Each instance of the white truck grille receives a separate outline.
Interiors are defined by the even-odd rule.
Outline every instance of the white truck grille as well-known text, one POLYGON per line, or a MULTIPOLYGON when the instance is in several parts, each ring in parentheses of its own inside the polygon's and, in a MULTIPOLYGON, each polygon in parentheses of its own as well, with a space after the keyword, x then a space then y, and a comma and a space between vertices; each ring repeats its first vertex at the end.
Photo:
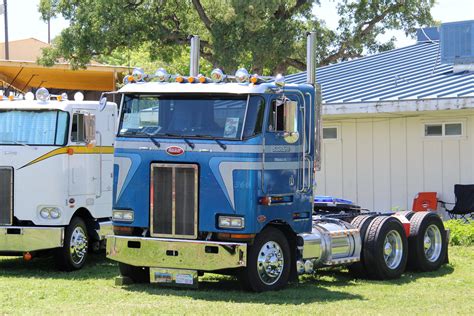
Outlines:
POLYGON ((9 167, 0 167, 0 225, 12 225, 13 217, 13 168, 9 167))

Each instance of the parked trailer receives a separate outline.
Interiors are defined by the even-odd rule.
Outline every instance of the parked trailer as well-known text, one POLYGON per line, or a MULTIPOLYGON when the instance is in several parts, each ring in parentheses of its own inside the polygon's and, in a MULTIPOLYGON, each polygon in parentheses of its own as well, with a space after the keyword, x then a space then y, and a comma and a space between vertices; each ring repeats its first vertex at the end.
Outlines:
POLYGON ((235 76, 228 76, 216 68, 209 78, 198 74, 199 38, 192 37, 190 76, 170 76, 161 68, 153 75, 145 75, 141 69, 136 69, 117 93, 122 96, 119 130, 115 146, 116 184, 113 218, 115 236, 107 236, 107 257, 118 261, 122 277, 119 281, 153 282, 168 285, 197 285, 198 276, 206 272, 236 275, 245 287, 254 291, 278 290, 303 273, 313 273, 319 267, 346 265, 356 274, 379 279, 399 278, 409 262, 414 268, 425 271, 437 269, 443 262, 447 248, 445 230, 439 217, 431 213, 418 213, 409 220, 405 216, 365 215, 338 218, 335 214, 318 215, 314 210, 313 189, 314 172, 319 160, 321 106, 318 88, 315 83, 314 46, 315 33, 308 35, 308 84, 285 84, 283 77, 250 76, 245 69, 238 70, 235 76))
POLYGON ((34 256, 53 252, 57 265, 62 270, 75 270, 81 268, 86 261, 88 248, 98 249, 103 238, 112 231, 111 219, 113 178, 113 147, 115 132, 117 108, 115 104, 109 102, 102 110, 98 102, 82 101, 83 97, 80 93, 76 94, 77 101, 68 101, 66 95, 51 96, 45 88, 39 88, 35 97, 31 92, 25 96, 26 100, 16 100, 13 96, 0 100, 0 255, 22 255, 28 261, 34 256))

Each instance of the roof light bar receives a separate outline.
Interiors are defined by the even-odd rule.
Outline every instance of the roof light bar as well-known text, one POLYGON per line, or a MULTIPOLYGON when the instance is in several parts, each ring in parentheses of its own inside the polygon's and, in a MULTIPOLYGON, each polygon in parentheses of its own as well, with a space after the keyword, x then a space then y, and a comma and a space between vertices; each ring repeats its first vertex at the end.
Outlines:
POLYGON ((239 68, 235 74, 235 80, 239 83, 245 83, 249 81, 249 75, 248 71, 244 68, 239 68))
POLYGON ((210 74, 211 79, 214 83, 218 83, 223 82, 226 78, 226 76, 222 70, 218 68, 212 70, 211 75, 210 74))
POLYGON ((170 78, 170 76, 167 71, 163 68, 159 68, 155 73, 154 77, 160 82, 165 82, 169 80, 170 78))
POLYGON ((42 87, 38 89, 35 94, 37 100, 43 102, 47 102, 50 98, 50 94, 48 90, 46 88, 42 87))

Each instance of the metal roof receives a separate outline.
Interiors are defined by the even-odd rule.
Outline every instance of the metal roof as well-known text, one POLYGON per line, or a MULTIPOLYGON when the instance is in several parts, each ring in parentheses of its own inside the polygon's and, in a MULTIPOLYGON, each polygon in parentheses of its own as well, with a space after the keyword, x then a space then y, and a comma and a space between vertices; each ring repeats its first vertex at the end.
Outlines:
MULTIPOLYGON (((474 97, 474 72, 453 73, 453 64, 440 64, 440 46, 438 41, 419 43, 406 47, 392 50, 354 60, 343 62, 322 67, 317 70, 317 82, 322 86, 322 96, 324 104, 343 103, 356 103, 410 100, 443 99, 466 97, 474 97)), ((304 83, 306 79, 306 72, 286 76, 287 82, 292 83, 304 83)))

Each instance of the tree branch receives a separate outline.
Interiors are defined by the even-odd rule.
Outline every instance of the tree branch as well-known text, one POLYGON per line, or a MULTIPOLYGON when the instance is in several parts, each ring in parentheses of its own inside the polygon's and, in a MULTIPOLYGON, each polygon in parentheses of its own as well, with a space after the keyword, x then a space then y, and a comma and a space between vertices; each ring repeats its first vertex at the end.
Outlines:
POLYGON ((205 11, 200 1, 201 0, 192 0, 193 5, 198 13, 199 16, 201 20, 204 24, 207 29, 211 32, 212 28, 212 23, 211 21, 205 12, 205 11))
POLYGON ((353 35, 342 42, 338 50, 333 54, 328 56, 322 60, 321 59, 320 65, 326 65, 337 61, 341 59, 346 59, 353 58, 362 56, 358 53, 347 51, 348 46, 349 48, 356 38, 360 39, 365 37, 370 34, 377 24, 380 22, 389 14, 396 11, 403 5, 402 2, 398 2, 395 4, 390 6, 384 11, 370 20, 362 23, 358 25, 353 35))
POLYGON ((295 12, 303 5, 310 1, 308 0, 297 0, 294 6, 290 8, 287 11, 284 4, 280 5, 274 15, 275 19, 283 19, 285 20, 293 16, 294 12, 295 12))

